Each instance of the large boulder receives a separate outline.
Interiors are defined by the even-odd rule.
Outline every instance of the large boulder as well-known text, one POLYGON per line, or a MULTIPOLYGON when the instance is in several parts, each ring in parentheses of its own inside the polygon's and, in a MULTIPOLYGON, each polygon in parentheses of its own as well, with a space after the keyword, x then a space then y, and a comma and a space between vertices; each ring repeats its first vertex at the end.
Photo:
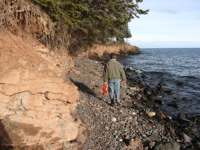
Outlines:
POLYGON ((7 143, 8 140, 2 141, 1 145, 2 144, 21 147, 25 146, 36 145, 41 145, 46 146, 52 143, 56 143, 61 145, 64 143, 69 142, 77 138, 77 137, 84 130, 80 130, 80 126, 84 126, 84 123, 79 119, 77 115, 71 115, 75 113, 76 101, 79 97, 79 93, 76 86, 69 81, 64 82, 62 78, 57 77, 53 72, 45 70, 38 70, 34 71, 28 70, 24 68, 16 68, 14 69, 10 69, 3 74, 0 78, 0 112, 1 122, 4 128, 9 136, 10 143, 7 143))

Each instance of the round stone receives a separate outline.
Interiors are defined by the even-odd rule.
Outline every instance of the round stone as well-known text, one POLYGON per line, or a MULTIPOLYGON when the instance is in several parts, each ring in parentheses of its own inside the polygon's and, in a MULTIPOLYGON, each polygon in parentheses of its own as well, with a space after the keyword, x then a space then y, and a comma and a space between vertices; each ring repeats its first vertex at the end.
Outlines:
POLYGON ((112 119, 113 122, 116 122, 117 120, 114 116, 112 119))

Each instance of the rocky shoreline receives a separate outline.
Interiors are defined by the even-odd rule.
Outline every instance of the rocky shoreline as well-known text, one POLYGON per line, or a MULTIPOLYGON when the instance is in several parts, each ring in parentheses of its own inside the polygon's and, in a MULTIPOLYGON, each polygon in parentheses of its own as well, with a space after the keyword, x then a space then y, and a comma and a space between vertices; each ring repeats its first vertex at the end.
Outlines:
MULTIPOLYGON (((162 104, 162 101, 159 97, 162 92, 170 94, 172 91, 165 90, 160 84, 156 89, 152 88, 143 81, 145 75, 138 79, 128 77, 128 72, 133 72, 132 68, 127 68, 126 71, 128 80, 127 85, 121 87, 121 98, 122 104, 119 106, 111 107, 110 104, 109 95, 103 96, 102 89, 101 89, 103 85, 102 76, 104 64, 102 62, 76 57, 74 64, 74 70, 71 70, 67 75, 74 84, 79 87, 80 97, 76 111, 85 122, 88 129, 89 136, 82 149, 84 150, 103 149, 127 150, 131 149, 146 150, 180 150, 178 149, 185 150, 196 150, 200 149, 200 141, 198 125, 200 122, 200 118, 199 116, 187 118, 187 115, 181 113, 175 119, 160 112, 160 108, 154 106, 156 102, 162 104), (130 86, 130 85, 135 82, 134 86, 130 86)), ((84 141, 83 137, 79 137, 78 141, 84 141)), ((176 107, 176 106, 173 102, 171 106, 176 107)), ((134 75, 138 75, 136 71, 134 75)))

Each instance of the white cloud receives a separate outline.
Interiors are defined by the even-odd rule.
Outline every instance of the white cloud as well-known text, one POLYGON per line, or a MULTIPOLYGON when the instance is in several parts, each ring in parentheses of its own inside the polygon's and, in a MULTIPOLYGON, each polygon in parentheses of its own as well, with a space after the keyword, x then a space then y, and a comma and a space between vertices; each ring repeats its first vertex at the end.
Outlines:
POLYGON ((158 12, 162 13, 173 14, 178 14, 179 12, 175 10, 166 9, 164 10, 159 10, 158 12))

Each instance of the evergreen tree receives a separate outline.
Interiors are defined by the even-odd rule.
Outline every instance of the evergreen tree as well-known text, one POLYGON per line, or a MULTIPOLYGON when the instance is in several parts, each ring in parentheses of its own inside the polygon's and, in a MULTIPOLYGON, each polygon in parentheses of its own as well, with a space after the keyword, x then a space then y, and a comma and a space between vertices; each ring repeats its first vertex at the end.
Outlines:
MULTIPOLYGON (((33 0, 38 4, 43 7, 46 11, 51 17, 53 21, 57 22, 61 22, 68 25, 69 29, 68 34, 71 34, 72 40, 71 45, 78 45, 75 47, 83 48, 87 48, 88 46, 92 46, 95 42, 100 41, 104 44, 112 38, 114 38, 119 42, 123 42, 125 37, 126 38, 132 37, 130 31, 128 28, 128 24, 134 17, 138 17, 143 14, 147 14, 149 10, 145 10, 139 9, 138 3, 144 0, 135 0, 135 2, 132 0, 33 0)), ((71 47, 75 48, 74 46, 71 47)))

